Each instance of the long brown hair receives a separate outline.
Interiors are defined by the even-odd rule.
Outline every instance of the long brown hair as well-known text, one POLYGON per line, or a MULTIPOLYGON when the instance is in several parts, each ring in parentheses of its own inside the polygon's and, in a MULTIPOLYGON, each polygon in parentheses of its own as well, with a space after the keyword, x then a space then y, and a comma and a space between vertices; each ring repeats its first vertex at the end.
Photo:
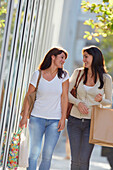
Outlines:
MULTIPOLYGON (((97 78, 97 74, 98 72, 100 82, 100 86, 98 87, 99 89, 103 88, 104 84, 103 77, 103 73, 106 73, 107 72, 105 66, 105 61, 102 53, 100 49, 97 47, 93 45, 94 46, 91 46, 83 48, 82 53, 86 52, 94 57, 93 58, 93 59, 91 67, 92 71, 92 76, 94 75, 95 78, 94 83, 96 84, 97 78)), ((88 68, 84 68, 84 72, 85 76, 84 84, 86 84, 87 80, 87 76, 88 68)))
MULTIPOLYGON (((65 57, 66 59, 68 55, 67 51, 62 48, 58 48, 56 47, 51 49, 50 49, 45 56, 42 62, 39 66, 40 71, 41 70, 44 70, 50 67, 52 63, 52 58, 51 57, 52 55, 56 56, 62 53, 62 51, 65 55, 65 57)), ((61 78, 62 78, 62 74, 64 74, 64 76, 66 76, 66 72, 61 68, 58 68, 58 77, 61 78)))

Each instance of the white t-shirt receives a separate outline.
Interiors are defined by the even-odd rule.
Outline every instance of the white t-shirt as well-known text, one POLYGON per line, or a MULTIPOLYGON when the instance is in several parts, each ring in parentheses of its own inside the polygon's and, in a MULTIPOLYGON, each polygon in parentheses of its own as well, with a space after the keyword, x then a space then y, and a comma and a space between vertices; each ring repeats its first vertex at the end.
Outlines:
POLYGON ((95 86, 88 86, 84 84, 85 90, 87 91, 94 87, 95 86))
MULTIPOLYGON (((32 116, 48 119, 60 119, 61 117, 61 101, 62 87, 62 83, 68 79, 69 79, 69 77, 68 72, 65 78, 60 78, 59 79, 57 75, 50 81, 48 81, 41 76, 39 83, 38 88, 36 95, 36 98, 33 109, 31 113, 32 116)), ((39 71, 38 70, 33 73, 30 83, 31 84, 35 87, 36 87, 37 81, 39 75, 39 71)), ((63 77, 65 75, 61 76, 63 77)))

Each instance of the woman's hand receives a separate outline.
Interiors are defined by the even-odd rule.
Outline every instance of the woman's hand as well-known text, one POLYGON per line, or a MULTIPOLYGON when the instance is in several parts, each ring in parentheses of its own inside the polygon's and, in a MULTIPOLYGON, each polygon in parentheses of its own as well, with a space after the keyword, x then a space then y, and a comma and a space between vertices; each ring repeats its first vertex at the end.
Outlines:
POLYGON ((58 132, 59 132, 64 129, 65 125, 65 118, 61 118, 59 121, 58 126, 58 132))
POLYGON ((79 111, 83 114, 88 114, 88 109, 86 105, 84 103, 80 102, 78 105, 78 107, 79 111))
POLYGON ((100 94, 96 95, 95 100, 97 102, 101 102, 102 100, 102 95, 99 93, 100 94))
POLYGON ((22 118, 19 124, 19 127, 22 128, 24 127, 24 124, 26 129, 27 125, 27 118, 22 118))

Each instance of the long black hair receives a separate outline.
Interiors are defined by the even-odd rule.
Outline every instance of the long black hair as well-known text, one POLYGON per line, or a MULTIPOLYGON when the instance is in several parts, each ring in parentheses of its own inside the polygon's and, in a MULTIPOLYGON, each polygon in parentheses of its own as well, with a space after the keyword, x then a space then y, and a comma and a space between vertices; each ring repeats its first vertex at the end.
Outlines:
MULTIPOLYGON (((51 49, 50 49, 45 56, 42 62, 39 66, 40 71, 41 70, 44 70, 50 67, 52 63, 52 58, 51 57, 52 55, 56 56, 62 53, 62 51, 65 55, 65 57, 66 59, 68 55, 67 51, 62 48, 58 48, 56 47, 51 49)), ((65 72, 62 68, 58 68, 58 77, 61 78, 62 78, 63 73, 64 74, 64 78, 65 77, 67 73, 66 74, 66 70, 65 72)))
MULTIPOLYGON (((94 46, 91 46, 83 48, 82 53, 87 52, 88 54, 93 56, 92 65, 91 64, 92 76, 93 76, 95 77, 94 82, 96 84, 97 78, 97 74, 98 72, 100 82, 100 86, 98 87, 99 89, 103 88, 104 84, 103 77, 103 73, 106 73, 107 72, 105 66, 105 61, 103 55, 101 51, 98 47, 94 46)), ((86 84, 87 80, 87 78, 88 68, 84 68, 85 79, 83 83, 86 84)))

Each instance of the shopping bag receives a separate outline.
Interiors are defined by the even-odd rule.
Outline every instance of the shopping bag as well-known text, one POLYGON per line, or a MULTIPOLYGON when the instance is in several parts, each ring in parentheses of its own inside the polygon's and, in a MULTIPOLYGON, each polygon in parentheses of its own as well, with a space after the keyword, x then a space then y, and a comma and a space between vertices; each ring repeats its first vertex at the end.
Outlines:
POLYGON ((28 99, 29 107, 27 118, 30 119, 31 114, 34 104, 34 103, 36 99, 36 95, 39 83, 41 76, 41 70, 39 70, 39 76, 37 81, 37 85, 36 86, 35 91, 34 91, 28 95, 26 94, 22 108, 22 110, 20 114, 23 118, 25 111, 25 104, 28 99))
POLYGON ((103 108, 101 108, 97 106, 93 106, 92 110, 91 121, 90 132, 89 143, 95 144, 103 146, 113 147, 113 109, 103 108))
POLYGON ((6 140, 6 131, 4 132, 3 143, 1 152, 0 159, 0 166, 2 166, 3 160, 4 151, 6 140))
MULTIPOLYGON (((18 166, 18 159, 19 151, 20 139, 20 135, 22 130, 20 127, 17 133, 13 133, 11 138, 11 142, 9 148, 8 158, 7 163, 7 167, 10 169, 16 169, 18 166)), ((0 160, 0 165, 2 166, 3 161, 3 157, 4 151, 6 140, 6 136, 7 132, 4 132, 4 136, 2 150, 0 160)))
POLYGON ((25 133, 21 133, 20 140, 19 156, 19 159, 18 166, 21 167, 25 168, 28 167, 28 146, 27 137, 23 134, 25 133))

